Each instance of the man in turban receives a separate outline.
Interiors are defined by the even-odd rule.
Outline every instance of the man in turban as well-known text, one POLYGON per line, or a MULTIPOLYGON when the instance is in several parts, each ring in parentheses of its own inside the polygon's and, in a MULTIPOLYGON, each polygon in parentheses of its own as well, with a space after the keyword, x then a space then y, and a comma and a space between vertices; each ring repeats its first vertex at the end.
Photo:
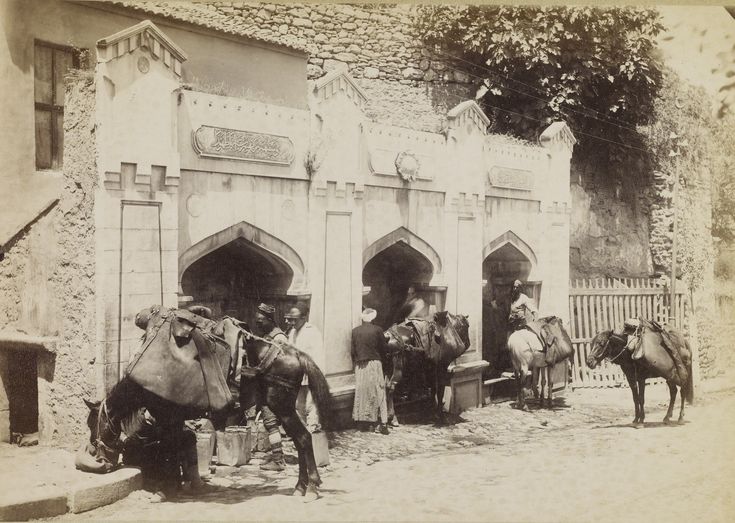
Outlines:
POLYGON ((382 361, 386 354, 387 347, 383 329, 371 323, 377 315, 377 311, 367 307, 361 314, 362 324, 352 330, 351 354, 355 370, 355 397, 353 407, 353 420, 359 424, 366 425, 375 425, 375 431, 388 435, 388 416, 385 386, 385 379, 382 367, 382 361))

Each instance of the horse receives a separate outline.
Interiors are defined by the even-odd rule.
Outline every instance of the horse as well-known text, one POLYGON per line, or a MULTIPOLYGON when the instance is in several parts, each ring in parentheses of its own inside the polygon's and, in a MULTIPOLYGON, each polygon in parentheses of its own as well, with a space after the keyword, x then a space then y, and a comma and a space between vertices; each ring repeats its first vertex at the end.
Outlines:
POLYGON ((412 350, 416 350, 416 339, 414 330, 408 326, 400 324, 395 324, 383 333, 386 338, 387 352, 383 369, 386 376, 386 395, 389 423, 395 419, 394 398, 395 391, 397 384, 402 380, 406 361, 405 363, 406 352, 412 350))
POLYGON ((524 387, 527 379, 529 368, 532 372, 532 389, 535 398, 539 398, 538 383, 539 376, 542 381, 540 399, 540 404, 544 405, 544 389, 547 388, 548 409, 553 407, 553 366, 560 361, 569 357, 574 353, 571 339, 564 328, 562 319, 552 316, 543 318, 533 323, 539 334, 527 328, 523 328, 515 331, 508 337, 507 346, 510 354, 516 380, 518 385, 517 402, 518 409, 526 410, 524 387))
POLYGON ((329 388, 324 376, 309 356, 291 346, 272 343, 251 334, 243 322, 230 318, 215 322, 190 313, 153 306, 138 312, 135 324, 145 330, 142 347, 126 370, 125 376, 100 404, 96 414, 89 412, 90 442, 86 450, 93 460, 85 459, 80 463, 90 472, 104 473, 114 469, 123 446, 121 426, 124 420, 143 407, 160 423, 175 449, 182 448, 180 439, 184 420, 209 415, 217 425, 222 424, 233 404, 225 375, 232 379, 238 368, 240 342, 244 339, 247 365, 242 368, 243 374, 240 384, 241 403, 245 405, 248 401, 265 402, 281 420, 286 431, 293 440, 299 454, 299 478, 293 494, 304 496, 307 502, 318 498, 317 488, 321 482, 313 454, 310 435, 296 413, 296 396, 305 373, 309 378, 309 385, 316 404, 322 414, 329 413, 329 388))
POLYGON ((308 385, 325 429, 329 429, 329 418, 331 397, 328 384, 324 375, 311 357, 307 354, 288 344, 269 341, 252 334, 244 323, 232 318, 224 317, 218 326, 231 347, 239 347, 242 340, 245 350, 240 387, 240 405, 246 409, 253 405, 267 405, 280 421, 284 429, 293 442, 298 453, 299 471, 298 480, 293 492, 294 496, 304 496, 304 501, 312 501, 318 498, 318 487, 321 481, 314 456, 311 435, 296 411, 296 400, 304 375, 308 376, 308 385))
POLYGON ((84 400, 89 409, 87 424, 90 433, 89 444, 76 455, 76 467, 86 472, 105 473, 114 469, 121 453, 124 465, 140 467, 145 482, 150 485, 162 486, 163 490, 169 492, 179 487, 182 480, 190 482, 191 488, 195 490, 203 488, 203 483, 197 470, 196 441, 194 433, 185 429, 184 421, 198 413, 164 400, 142 388, 126 376, 117 383, 103 401, 92 402, 84 400))
POLYGON ((398 324, 391 327, 388 331, 389 335, 395 339, 394 346, 398 347, 399 355, 407 350, 415 350, 421 353, 425 377, 431 391, 432 400, 436 401, 436 418, 438 426, 446 423, 443 408, 444 387, 449 384, 449 365, 470 347, 468 316, 462 314, 454 315, 445 310, 434 314, 433 321, 423 319, 409 318, 398 324), (398 336, 390 335, 392 329, 398 336))
MULTIPOLYGON (((87 421, 90 432, 89 443, 76 456, 76 467, 86 472, 107 473, 117 466, 120 455, 131 449, 130 441, 141 434, 141 410, 147 411, 154 421, 156 437, 150 442, 160 446, 162 454, 174 453, 170 456, 162 456, 159 464, 166 463, 177 472, 180 462, 173 455, 192 447, 191 434, 184 432, 184 420, 207 416, 216 416, 230 408, 233 402, 225 377, 233 374, 234 362, 230 349, 224 341, 211 333, 215 322, 190 312, 152 306, 141 311, 136 315, 135 324, 144 331, 141 348, 134 356, 123 377, 100 402, 85 401, 90 410, 87 421)), ((189 467, 188 474, 193 482, 200 479, 189 467)), ((178 475, 143 467, 166 476, 178 475)))
POLYGON ((672 416, 677 393, 677 387, 681 388, 681 403, 678 424, 683 423, 685 408, 685 400, 691 404, 693 400, 693 391, 691 350, 687 341, 682 337, 685 347, 680 353, 687 370, 686 380, 682 380, 676 371, 676 367, 672 357, 664 345, 660 333, 650 331, 644 332, 641 343, 645 343, 644 358, 634 360, 632 352, 626 347, 626 340, 614 335, 610 329, 599 333, 592 339, 590 352, 586 359, 586 365, 593 370, 601 360, 605 359, 620 366, 630 387, 634 401, 635 415, 632 424, 637 427, 643 426, 645 418, 644 405, 646 379, 660 377, 665 378, 670 394, 670 400, 667 412, 663 420, 664 424, 669 424, 672 416))

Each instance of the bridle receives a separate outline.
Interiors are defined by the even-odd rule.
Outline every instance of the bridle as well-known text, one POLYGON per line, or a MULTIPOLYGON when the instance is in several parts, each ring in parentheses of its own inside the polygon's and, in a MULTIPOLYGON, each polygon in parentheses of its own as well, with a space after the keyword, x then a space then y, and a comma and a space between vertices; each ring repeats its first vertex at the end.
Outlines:
POLYGON ((104 414, 107 429, 115 436, 115 442, 119 441, 121 432, 115 433, 113 427, 112 420, 109 415, 107 407, 106 400, 103 400, 100 405, 97 418, 97 436, 94 442, 95 447, 102 450, 104 455, 103 459, 108 460, 106 455, 119 453, 118 449, 110 446, 103 441, 102 436, 102 419, 104 414))
MULTIPOLYGON (((624 343, 619 353, 615 356, 611 358, 610 356, 605 356, 605 359, 612 363, 616 360, 623 354, 626 349, 626 347, 624 343)), ((603 354, 607 354, 607 352, 612 336, 612 332, 611 334, 608 338, 603 349, 603 354)))

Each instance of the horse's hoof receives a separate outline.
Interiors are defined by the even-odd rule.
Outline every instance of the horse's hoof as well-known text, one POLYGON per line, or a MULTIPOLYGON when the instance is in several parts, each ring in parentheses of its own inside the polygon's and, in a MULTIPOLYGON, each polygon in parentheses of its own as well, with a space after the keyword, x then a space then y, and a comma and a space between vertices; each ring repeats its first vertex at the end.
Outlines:
POLYGON ((666 426, 667 425, 671 424, 671 419, 669 417, 665 417, 663 420, 663 422, 666 426))
POLYGON ((677 420, 677 424, 680 425, 684 425, 685 423, 685 422, 684 418, 680 418, 677 420))
POLYGON ((306 490, 303 500, 304 503, 308 503, 317 500, 319 497, 317 490, 317 488, 313 486, 309 486, 306 490))
POLYGON ((292 493, 292 496, 304 496, 306 492, 306 488, 305 487, 301 485, 297 485, 292 493))
POLYGON ((640 428, 644 428, 644 423, 641 421, 637 422, 635 422, 632 424, 633 428, 640 429, 640 428))

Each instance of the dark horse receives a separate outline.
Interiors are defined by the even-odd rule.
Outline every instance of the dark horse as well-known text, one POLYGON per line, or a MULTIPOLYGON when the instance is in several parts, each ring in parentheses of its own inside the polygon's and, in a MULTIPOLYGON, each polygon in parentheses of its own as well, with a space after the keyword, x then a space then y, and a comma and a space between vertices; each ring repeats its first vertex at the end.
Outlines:
MULTIPOLYGON (((434 314, 433 321, 410 318, 399 324, 393 326, 387 330, 389 348, 395 351, 394 361, 406 355, 406 351, 411 350, 417 351, 423 355, 421 359, 426 380, 431 390, 432 398, 436 399, 436 415, 437 423, 441 424, 445 422, 443 407, 444 387, 449 384, 449 365, 470 347, 468 318, 464 315, 454 315, 445 310, 434 314)), ((394 371, 393 380, 398 381, 402 376, 394 371)))
POLYGON ((293 440, 299 455, 299 478, 293 494, 305 496, 308 502, 318 497, 317 488, 321 482, 313 455, 310 435, 295 412, 296 395, 305 372, 316 404, 323 415, 329 413, 329 391, 326 379, 310 357, 290 346, 273 344, 252 335, 241 322, 228 317, 217 323, 183 311, 176 311, 154 306, 139 312, 135 323, 146 330, 142 348, 126 371, 126 375, 102 402, 93 420, 90 413, 90 453, 99 467, 85 469, 95 472, 107 472, 114 468, 123 446, 121 424, 140 408, 146 408, 164 428, 173 448, 182 448, 178 441, 184 420, 209 415, 216 420, 223 420, 232 403, 224 376, 232 377, 237 365, 241 338, 252 340, 246 345, 247 356, 241 381, 241 395, 253 395, 269 406, 281 420, 286 431, 293 440), (192 336, 197 347, 182 342, 182 336, 192 336), (201 340, 217 341, 206 346, 201 340), (182 329, 181 324, 190 326, 182 329))
POLYGON ((685 407, 685 400, 692 403, 693 394, 691 352, 688 343, 681 337, 685 347, 681 352, 681 358, 687 369, 687 376, 685 380, 681 379, 677 372, 672 357, 664 346, 660 333, 649 330, 643 333, 644 357, 634 361, 631 351, 626 348, 626 340, 614 335, 612 331, 608 330, 599 333, 592 340, 591 349, 586 361, 588 367, 594 369, 602 359, 606 359, 620 366, 631 388, 635 409, 634 425, 642 426, 645 418, 644 407, 645 380, 649 378, 660 377, 665 379, 670 391, 670 403, 663 422, 669 424, 672 415, 677 393, 677 386, 681 387, 681 406, 678 422, 683 423, 685 407))
POLYGON ((310 356, 290 345, 271 342, 251 334, 243 323, 231 318, 224 318, 219 325, 225 338, 232 347, 239 347, 241 338, 245 343, 245 358, 241 382, 241 405, 246 409, 253 405, 267 405, 281 422, 284 429, 293 442, 298 453, 299 475, 293 494, 305 496, 305 501, 311 501, 318 498, 317 489, 321 482, 313 451, 311 435, 296 411, 295 403, 304 374, 308 377, 308 385, 325 429, 329 427, 330 402, 331 398, 328 384, 323 374, 310 356))

